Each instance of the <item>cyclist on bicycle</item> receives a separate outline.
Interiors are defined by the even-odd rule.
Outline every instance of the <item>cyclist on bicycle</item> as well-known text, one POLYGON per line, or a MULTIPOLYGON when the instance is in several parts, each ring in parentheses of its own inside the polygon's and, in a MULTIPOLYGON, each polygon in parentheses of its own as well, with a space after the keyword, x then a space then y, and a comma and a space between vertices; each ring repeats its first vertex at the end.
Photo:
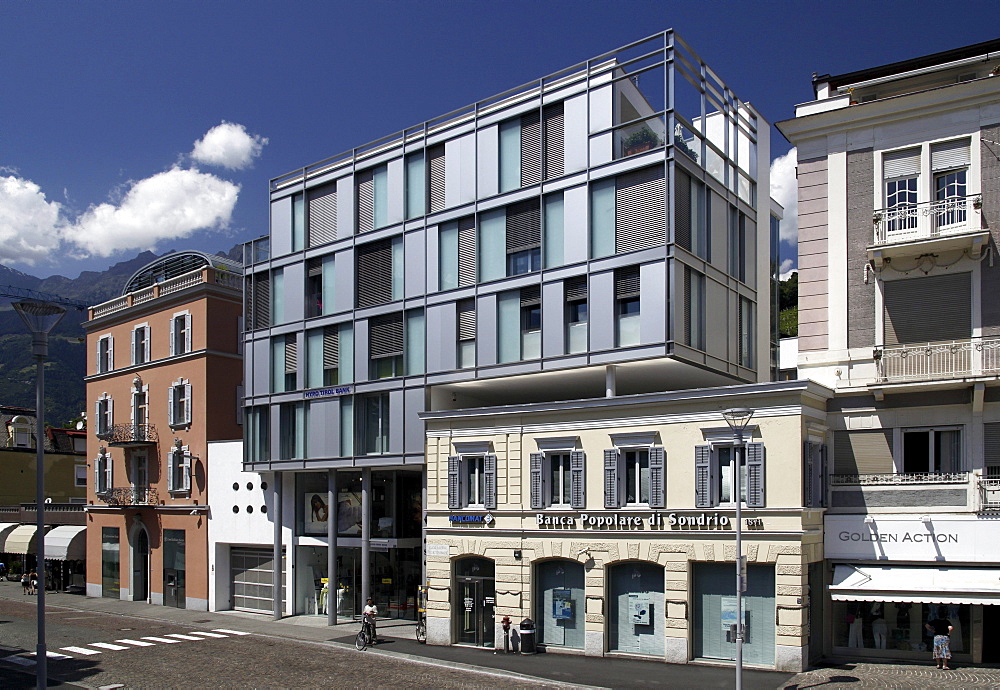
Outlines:
POLYGON ((371 632, 372 644, 377 644, 377 636, 376 617, 378 614, 377 608, 374 604, 373 598, 369 597, 366 604, 363 609, 363 620, 371 625, 371 632))

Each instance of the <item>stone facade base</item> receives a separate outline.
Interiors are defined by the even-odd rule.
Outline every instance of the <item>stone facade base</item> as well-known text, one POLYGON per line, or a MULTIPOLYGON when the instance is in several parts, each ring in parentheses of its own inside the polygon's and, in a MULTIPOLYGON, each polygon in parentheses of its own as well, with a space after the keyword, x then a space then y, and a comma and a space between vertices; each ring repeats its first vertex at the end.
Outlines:
POLYGON ((185 604, 187 609, 199 611, 208 611, 208 600, 206 599, 187 597, 185 604))
POLYGON ((807 669, 808 665, 806 661, 808 658, 808 646, 799 646, 776 645, 775 656, 775 670, 787 672, 801 672, 807 669))
POLYGON ((688 663, 688 647, 687 638, 665 637, 665 662, 672 663, 684 664, 688 663))
POLYGON ((427 644, 440 645, 445 646, 451 644, 450 623, 450 619, 442 617, 434 617, 428 616, 426 621, 427 629, 427 644))
POLYGON ((86 583, 86 596, 100 598, 103 594, 103 586, 99 584, 86 583))
POLYGON ((601 631, 586 630, 585 633, 585 655, 591 656, 604 657, 604 633, 601 631))

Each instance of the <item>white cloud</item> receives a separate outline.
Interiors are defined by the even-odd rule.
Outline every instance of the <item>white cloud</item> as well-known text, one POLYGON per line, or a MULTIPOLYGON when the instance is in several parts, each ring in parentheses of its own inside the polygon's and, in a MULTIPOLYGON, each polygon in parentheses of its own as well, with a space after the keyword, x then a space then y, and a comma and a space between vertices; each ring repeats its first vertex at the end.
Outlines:
POLYGON ((780 225, 780 239, 795 248, 797 244, 797 212, 798 194, 796 174, 797 156, 797 151, 794 147, 785 155, 779 157, 772 161, 770 171, 770 196, 784 207, 784 215, 780 225))
POLYGON ((193 160, 206 165, 220 166, 230 169, 242 169, 248 167, 261 152, 264 145, 268 143, 268 139, 257 135, 250 135, 242 124, 224 122, 214 127, 195 143, 191 156, 193 160))
POLYGON ((12 175, 0 178, 0 262, 20 263, 31 265, 49 258, 60 245, 62 228, 61 207, 58 202, 48 200, 37 183, 12 175))
POLYGON ((238 185, 195 169, 184 169, 176 167, 137 182, 128 189, 118 204, 105 203, 91 207, 65 230, 66 238, 88 255, 109 256, 121 251, 153 249, 161 241, 188 237, 198 230, 223 228, 228 225, 240 190, 238 185))
POLYGON ((781 262, 779 270, 779 280, 784 281, 789 279, 791 275, 797 272, 797 269, 795 263, 792 259, 786 259, 781 262))

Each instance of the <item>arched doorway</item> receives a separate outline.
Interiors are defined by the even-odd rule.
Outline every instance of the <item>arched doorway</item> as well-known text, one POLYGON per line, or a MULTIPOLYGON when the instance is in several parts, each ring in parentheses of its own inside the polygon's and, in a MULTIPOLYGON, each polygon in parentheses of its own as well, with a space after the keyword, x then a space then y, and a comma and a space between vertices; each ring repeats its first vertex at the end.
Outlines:
POLYGON ((140 524, 134 533, 131 563, 132 564, 131 597, 133 601, 147 601, 149 597, 149 537, 146 528, 140 524))
POLYGON ((632 561, 611 566, 608 588, 609 592, 608 641, 610 651, 626 652, 660 657, 664 655, 665 614, 664 609, 664 567, 650 562, 632 561))
POLYGON ((452 611, 454 630, 454 638, 457 644, 485 647, 493 647, 495 632, 494 626, 495 590, 495 566, 493 560, 477 557, 469 557, 455 560, 454 577, 452 611))
POLYGON ((535 616, 538 643, 548 646, 583 649, 585 645, 585 569, 581 562, 561 559, 537 563, 535 567, 535 616))

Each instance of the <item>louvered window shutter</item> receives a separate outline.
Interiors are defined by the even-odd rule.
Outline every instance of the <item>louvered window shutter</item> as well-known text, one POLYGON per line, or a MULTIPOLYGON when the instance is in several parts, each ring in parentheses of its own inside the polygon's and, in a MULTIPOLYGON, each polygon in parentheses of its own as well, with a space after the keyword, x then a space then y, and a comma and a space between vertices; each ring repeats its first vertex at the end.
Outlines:
POLYGON ((150 362, 151 360, 150 354, 151 342, 151 334, 150 327, 143 327, 143 362, 150 362))
POLYGON ((131 332, 131 363, 134 364, 140 363, 141 358, 137 356, 137 339, 138 329, 133 329, 131 332))
POLYGON ((94 465, 94 479, 95 493, 98 494, 104 493, 105 489, 102 480, 104 480, 105 465, 103 459, 104 456, 98 455, 94 465))
POLYGON ((185 491, 191 491, 191 456, 187 451, 183 451, 181 457, 181 469, 182 489, 185 491))
POLYGON ((334 370, 339 368, 339 329, 335 326, 326 326, 323 331, 323 370, 334 370))
POLYGON ((105 490, 110 491, 113 486, 113 460, 111 456, 107 454, 104 455, 105 485, 105 490))
POLYGON ((510 254, 540 247, 541 241, 540 206, 537 198, 510 205, 507 209, 506 216, 506 252, 510 254))
POLYGON ((96 345, 96 366, 95 368, 97 373, 103 373, 105 369, 104 357, 102 357, 103 351, 103 339, 98 339, 96 345))
POLYGON ((692 319, 692 268, 684 266, 684 280, 683 287, 684 291, 683 306, 683 323, 685 342, 689 345, 694 346, 694 337, 692 319))
POLYGON ((539 114, 537 110, 523 116, 521 120, 521 187, 540 183, 542 175, 541 148, 541 123, 539 114))
POLYGON ((604 494, 605 508, 619 508, 621 501, 619 483, 619 453, 617 449, 606 449, 604 452, 604 494))
POLYGON ((616 227, 615 233, 616 254, 663 245, 666 241, 666 187, 663 167, 654 166, 619 176, 616 180, 616 227))
POLYGON ((178 354, 176 350, 176 345, 180 334, 181 320, 184 317, 176 316, 171 319, 170 323, 169 346, 169 355, 172 356, 178 354))
POLYGON ((803 507, 815 507, 815 451, 813 443, 807 441, 803 443, 803 507))
POLYGON ((654 446, 649 449, 650 495, 650 508, 665 508, 665 452, 663 447, 654 446))
POLYGON ((285 336, 284 361, 284 374, 289 375, 293 375, 297 374, 298 363, 297 338, 295 334, 289 334, 285 336))
POLYGON ((747 480, 746 503, 747 507, 760 508, 765 507, 765 449, 763 443, 750 443, 745 445, 747 480))
POLYGON ((179 452, 172 448, 167 452, 166 465, 167 467, 168 491, 175 491, 178 489, 177 482, 177 478, 178 472, 177 468, 179 452))
POLYGON ((638 266, 620 268, 615 270, 615 295, 616 299, 624 299, 632 297, 636 297, 640 295, 640 271, 638 266))
POLYGON ((475 304, 474 300, 471 299, 458 302, 458 341, 464 341, 475 340, 476 334, 476 319, 475 304))
POLYGON ((448 456, 448 507, 451 509, 462 508, 461 495, 460 476, 461 456, 448 456))
POLYGON ((827 481, 829 469, 829 451, 828 447, 825 443, 820 446, 819 460, 820 460, 817 472, 818 499, 817 506, 822 507, 827 507, 827 481))
POLYGON ((968 167, 970 163, 970 143, 968 139, 961 139, 931 145, 931 160, 932 168, 935 172, 940 171, 968 167))
POLYGON ((886 345, 968 339, 972 334, 972 321, 971 273, 965 272, 917 278, 887 281, 883 282, 883 297, 885 317, 885 331, 884 336, 886 345))
POLYGON ((441 144, 428 149, 427 154, 430 196, 430 211, 435 212, 445 208, 446 200, 446 171, 445 146, 441 144))
POLYGON ((563 101, 543 108, 544 130, 544 167, 545 179, 551 179, 562 176, 564 172, 564 112, 563 101))
POLYGON ((192 352, 192 318, 191 314, 186 314, 182 316, 184 327, 184 344, 185 352, 192 352))
POLYGON ((712 457, 710 446, 706 445, 696 445, 695 450, 695 495, 696 507, 703 508, 713 507, 716 503, 714 499, 714 477, 712 457))
POLYGON ((530 453, 530 507, 533 509, 540 509, 546 507, 543 494, 543 473, 542 468, 544 457, 543 453, 530 453))
POLYGON ((170 386, 168 389, 168 415, 169 425, 174 425, 178 423, 177 415, 176 386, 170 386))
POLYGON ((390 240, 384 240, 360 247, 357 251, 357 307, 362 308, 392 302, 392 244, 390 240))
POLYGON ((114 339, 112 336, 108 336, 107 341, 107 371, 113 371, 115 367, 114 362, 114 339))
POLYGON ((477 252, 475 219, 472 215, 458 220, 458 278, 460 287, 475 285, 477 272, 476 256, 477 252))
POLYGON ((497 506, 498 483, 497 478, 497 459, 496 455, 490 454, 484 455, 484 489, 485 493, 484 502, 484 508, 488 510, 495 510, 497 506))
POLYGON ((255 328, 265 328, 270 325, 270 279, 266 274, 257 275, 256 282, 254 300, 256 304, 255 311, 255 328))
POLYGON ((374 228, 374 179, 373 170, 369 169, 357 173, 357 224, 358 232, 362 233, 370 231, 374 228))
POLYGON ((677 166, 675 172, 675 210, 674 241, 680 246, 690 251, 691 247, 691 177, 677 166))
POLYGON ((95 412, 96 432, 97 436, 106 433, 106 429, 104 427, 105 419, 102 400, 98 400, 95 404, 95 412))
POLYGON ((586 507, 586 464, 585 453, 582 451, 571 451, 570 456, 571 486, 570 496, 571 498, 571 507, 577 509, 582 509, 586 507))
POLYGON ((397 313, 370 319, 370 332, 369 353, 371 359, 399 356, 403 354, 404 346, 404 338, 403 313, 397 313))
POLYGON ((184 396, 183 419, 184 424, 192 424, 192 409, 193 405, 192 392, 192 388, 190 383, 184 385, 184 396))
POLYGON ((889 474, 894 472, 892 437, 892 431, 875 430, 871 431, 834 431, 834 473, 854 475, 859 474, 889 474))
POLYGON ((113 412, 114 402, 112 398, 106 398, 105 403, 105 411, 106 415, 105 428, 106 432, 110 432, 114 422, 114 414, 113 412))
POLYGON ((565 298, 567 302, 574 302, 588 299, 588 285, 586 276, 578 276, 566 280, 565 285, 565 298))
POLYGON ((883 161, 884 179, 890 179, 917 176, 920 172, 920 148, 915 148, 903 151, 899 151, 883 154, 883 161))
POLYGON ((986 423, 984 426, 984 458, 988 476, 995 478, 1000 477, 1000 423, 986 423))
POLYGON ((318 246, 337 240, 337 197, 336 192, 337 184, 334 182, 315 189, 309 192, 309 234, 308 241, 310 247, 318 246))

